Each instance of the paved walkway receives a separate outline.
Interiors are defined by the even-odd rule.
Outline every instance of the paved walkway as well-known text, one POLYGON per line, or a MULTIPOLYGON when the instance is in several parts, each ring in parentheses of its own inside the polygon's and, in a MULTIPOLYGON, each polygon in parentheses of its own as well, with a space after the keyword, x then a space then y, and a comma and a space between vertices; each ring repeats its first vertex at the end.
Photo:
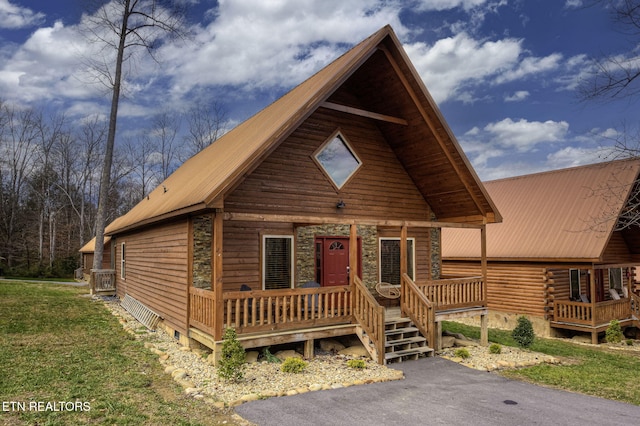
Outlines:
POLYGON ((313 392, 287 397, 273 398, 246 403, 236 408, 236 412, 244 418, 261 426, 348 425, 494 425, 621 425, 640 424, 640 407, 613 401, 546 388, 506 379, 496 374, 473 370, 442 358, 435 357, 391 365, 404 371, 406 379, 402 380, 324 391, 313 392))

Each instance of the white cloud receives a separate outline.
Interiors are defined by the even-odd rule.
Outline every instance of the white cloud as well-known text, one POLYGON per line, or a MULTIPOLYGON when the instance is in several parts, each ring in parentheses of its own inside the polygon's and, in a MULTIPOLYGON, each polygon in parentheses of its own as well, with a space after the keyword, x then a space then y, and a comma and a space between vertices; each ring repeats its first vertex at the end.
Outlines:
POLYGON ((550 120, 544 122, 534 121, 530 121, 523 119, 514 122, 511 118, 507 118, 498 122, 486 125, 484 129, 494 142, 499 146, 511 148, 515 148, 519 151, 526 151, 538 144, 542 143, 559 142, 565 140, 569 126, 568 122, 562 121, 558 122, 550 120))
POLYGON ((31 27, 39 24, 44 20, 45 16, 43 13, 35 12, 33 10, 13 4, 8 0, 0 0, 0 28, 9 29, 17 29, 31 27))
POLYGON ((400 7, 394 2, 359 0, 345 2, 341 0, 313 1, 282 0, 278 2, 268 2, 253 0, 241 2, 222 0, 216 12, 217 18, 207 26, 196 28, 197 33, 194 46, 169 46, 162 52, 165 59, 172 63, 170 73, 175 77, 177 90, 186 90, 196 84, 211 85, 234 85, 249 89, 272 87, 291 87, 306 78, 343 52, 350 45, 366 37, 387 24, 391 24, 401 38, 409 32, 399 19, 400 7))
POLYGON ((560 150, 547 155, 547 162, 546 164, 550 170, 572 167, 604 161, 606 158, 606 152, 603 147, 589 148, 585 148, 568 146, 560 150))
POLYGON ((442 102, 456 97, 467 84, 478 84, 506 69, 510 69, 517 65, 520 56, 522 52, 521 41, 514 39, 481 42, 472 38, 465 32, 454 36, 438 40, 432 47, 422 42, 404 45, 406 50, 416 68, 425 82, 436 102, 442 102))
POLYGON ((583 6, 583 1, 581 0, 566 0, 565 5, 564 7, 568 9, 575 8, 579 8, 583 6))
POLYGON ((428 11, 438 11, 454 9, 454 8, 461 7, 466 10, 485 4, 488 0, 422 0, 418 1, 419 7, 418 5, 419 10, 428 11))
POLYGON ((529 97, 530 93, 528 91, 522 90, 520 91, 516 91, 514 94, 506 96, 504 100, 507 102, 517 102, 522 101, 529 97))

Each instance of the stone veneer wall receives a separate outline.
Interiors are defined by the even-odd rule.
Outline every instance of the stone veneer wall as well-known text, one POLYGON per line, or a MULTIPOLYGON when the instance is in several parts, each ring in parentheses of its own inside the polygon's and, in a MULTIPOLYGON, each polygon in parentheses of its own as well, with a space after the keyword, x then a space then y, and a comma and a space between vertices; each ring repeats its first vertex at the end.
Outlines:
POLYGON ((431 248, 430 246, 431 266, 431 279, 440 279, 441 273, 441 229, 437 228, 431 228, 430 231, 430 240, 431 248))
POLYGON ((212 215, 208 214, 199 216, 193 218, 193 269, 192 273, 193 277, 193 286, 198 288, 211 289, 211 254, 212 232, 212 215))
MULTIPOLYGON (((310 281, 315 281, 315 236, 333 236, 348 237, 350 234, 350 225, 320 225, 316 226, 302 226, 297 228, 296 233, 296 287, 310 281)), ((367 286, 373 288, 378 280, 377 260, 378 254, 377 229, 375 226, 365 226, 357 225, 358 236, 362 239, 362 261, 363 283, 367 286)))

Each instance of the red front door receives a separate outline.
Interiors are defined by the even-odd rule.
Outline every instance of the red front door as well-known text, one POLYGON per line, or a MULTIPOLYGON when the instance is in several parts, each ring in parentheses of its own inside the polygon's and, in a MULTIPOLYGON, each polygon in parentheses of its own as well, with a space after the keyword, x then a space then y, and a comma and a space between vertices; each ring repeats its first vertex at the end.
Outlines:
MULTIPOLYGON (((349 285, 349 247, 350 241, 348 237, 316 237, 316 249, 318 252, 316 255, 318 260, 317 281, 323 286, 330 286, 349 285)), ((358 240, 358 255, 360 258, 360 240, 358 240)), ((357 275, 361 276, 360 267, 357 275)))

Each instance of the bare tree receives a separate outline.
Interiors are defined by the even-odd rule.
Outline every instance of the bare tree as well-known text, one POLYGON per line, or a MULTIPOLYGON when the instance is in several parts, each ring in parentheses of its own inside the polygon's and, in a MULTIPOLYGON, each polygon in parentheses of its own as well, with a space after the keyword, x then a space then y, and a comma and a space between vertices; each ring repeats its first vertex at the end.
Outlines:
MULTIPOLYGON (((610 18, 619 32, 629 43, 628 52, 614 52, 592 59, 592 72, 578 85, 578 93, 581 100, 590 102, 599 101, 622 101, 632 104, 640 97, 640 58, 637 47, 640 40, 640 0, 591 0, 586 7, 600 7, 610 12, 610 18)), ((624 205, 622 211, 613 211, 605 212, 594 218, 589 226, 596 229, 612 220, 616 220, 616 231, 640 225, 640 181, 636 181, 631 188, 628 182, 623 182, 616 176, 611 176, 608 182, 596 188, 591 188, 592 196, 598 196, 607 201, 607 205, 624 205)), ((623 122, 614 134, 602 137, 609 142, 611 148, 602 155, 607 159, 640 158, 640 132, 637 124, 629 125, 623 122)))
POLYGON ((11 268, 17 248, 18 240, 17 236, 19 232, 18 223, 28 184, 28 180, 36 164, 35 154, 39 131, 36 118, 36 113, 31 109, 20 109, 0 102, 0 235, 4 241, 5 259, 11 268))
POLYGON ((89 19, 88 31, 92 41, 101 45, 105 54, 103 62, 94 68, 102 78, 101 81, 111 90, 111 105, 108 130, 96 220, 96 241, 93 268, 97 269, 101 268, 104 246, 104 233, 107 217, 107 205, 116 133, 118 109, 123 79, 123 66, 137 50, 141 50, 155 59, 154 50, 162 44, 165 36, 176 36, 182 34, 184 12, 181 7, 187 3, 177 0, 112 0, 99 8, 89 19), (109 64, 110 52, 115 52, 115 60, 109 64))
POLYGON ((630 48, 630 54, 614 53, 598 58, 593 58, 593 71, 590 76, 582 81, 578 88, 580 97, 584 100, 609 100, 622 99, 635 100, 640 94, 640 57, 638 53, 637 46, 640 39, 640 0, 593 0, 589 6, 604 6, 610 13, 617 30, 629 38, 630 48))
POLYGON ((177 115, 164 111, 154 117, 152 123, 151 136, 156 142, 157 152, 159 159, 160 170, 159 177, 160 181, 164 180, 174 171, 177 166, 176 162, 178 152, 181 148, 176 140, 180 128, 181 120, 177 115))
POLYGON ((187 146, 185 150, 186 156, 185 160, 202 150, 214 142, 225 133, 228 121, 225 111, 216 101, 208 104, 198 100, 188 111, 187 117, 188 127, 188 133, 185 138, 187 146))

